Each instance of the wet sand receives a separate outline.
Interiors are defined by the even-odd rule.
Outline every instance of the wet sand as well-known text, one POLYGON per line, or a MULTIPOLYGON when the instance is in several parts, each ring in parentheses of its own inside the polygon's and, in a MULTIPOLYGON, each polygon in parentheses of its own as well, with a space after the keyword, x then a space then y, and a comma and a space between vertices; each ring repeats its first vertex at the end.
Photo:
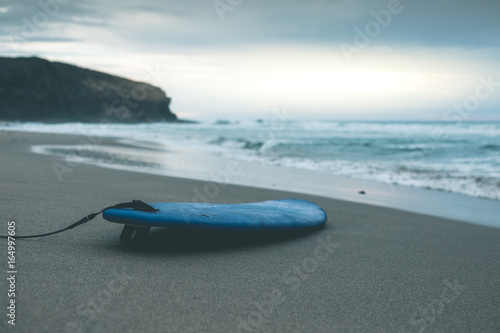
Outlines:
MULTIPOLYGON (((325 209, 329 218, 324 228, 308 233, 277 235, 210 233, 154 229, 145 243, 136 244, 119 242, 120 226, 99 218, 72 230, 45 238, 16 241, 16 328, 7 324, 7 301, 0 327, 19 332, 165 332, 244 332, 248 331, 297 332, 500 332, 500 241, 500 229, 369 205, 303 194, 227 185, 211 201, 217 203, 235 203, 287 198, 298 198, 314 201, 325 209)), ((69 225, 84 216, 116 203, 138 199, 148 202, 192 202, 195 189, 202 189, 207 182, 109 169, 83 164, 69 165, 57 157, 32 154, 29 149, 31 144, 78 144, 80 137, 12 132, 0 132, 1 173, 0 204, 1 234, 7 233, 7 221, 14 219, 18 235, 50 231, 69 225), (67 167, 61 182, 54 170, 54 162, 67 167)), ((0 240, 4 251, 4 276, 8 278, 6 240, 0 240)), ((10 287, 4 277, 0 291, 5 297, 10 287)), ((105 139, 107 144, 114 144, 114 139, 105 139)))

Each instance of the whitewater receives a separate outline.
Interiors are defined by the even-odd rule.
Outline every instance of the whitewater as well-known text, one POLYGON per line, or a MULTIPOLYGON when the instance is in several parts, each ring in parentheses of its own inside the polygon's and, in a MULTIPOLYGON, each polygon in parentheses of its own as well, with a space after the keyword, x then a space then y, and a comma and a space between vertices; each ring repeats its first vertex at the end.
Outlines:
POLYGON ((500 122, 382 122, 271 120, 258 120, 252 121, 224 121, 193 123, 99 124, 66 123, 62 124, 22 123, 1 123, 0 129, 66 134, 80 134, 90 137, 115 137, 159 143, 163 145, 177 145, 235 160, 289 168, 301 169, 359 179, 371 180, 383 183, 415 187, 463 194, 475 197, 500 200, 500 122))

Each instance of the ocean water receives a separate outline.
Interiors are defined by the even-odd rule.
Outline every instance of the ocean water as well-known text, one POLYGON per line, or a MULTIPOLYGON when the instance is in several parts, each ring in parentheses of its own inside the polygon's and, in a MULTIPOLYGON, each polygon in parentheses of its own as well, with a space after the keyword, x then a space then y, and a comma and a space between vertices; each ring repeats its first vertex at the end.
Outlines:
POLYGON ((182 146, 236 160, 292 168, 303 169, 347 177, 372 180, 379 182, 465 194, 476 197, 500 200, 500 122, 472 122, 454 123, 432 122, 365 122, 280 120, 275 118, 270 120, 230 122, 223 121, 192 124, 177 124, 159 123, 130 125, 122 124, 92 124, 70 123, 66 124, 10 123, 0 124, 0 129, 6 129, 41 132, 80 134, 94 138, 102 136, 118 137, 144 141, 154 141, 166 146, 182 146))

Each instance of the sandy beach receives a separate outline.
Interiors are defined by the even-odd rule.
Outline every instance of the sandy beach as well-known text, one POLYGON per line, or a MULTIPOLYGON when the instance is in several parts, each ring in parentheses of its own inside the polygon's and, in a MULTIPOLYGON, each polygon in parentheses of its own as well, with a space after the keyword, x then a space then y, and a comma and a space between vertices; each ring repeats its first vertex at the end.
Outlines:
MULTIPOLYGON (((100 217, 78 228, 45 238, 16 241, 16 326, 9 325, 5 300, 0 328, 15 332, 363 332, 500 332, 500 246, 500 229, 382 207, 303 194, 232 185, 226 185, 211 201, 215 203, 237 203, 288 198, 308 199, 324 207, 329 217, 325 227, 317 231, 299 234, 274 235, 183 232, 164 229, 153 229, 146 244, 134 244, 119 242, 120 225, 109 223, 100 217)), ((148 202, 192 202, 194 188, 202 188, 206 182, 110 169, 83 164, 71 167, 60 182, 53 168, 55 162, 63 162, 58 157, 35 154, 29 151, 32 144, 78 144, 81 137, 0 131, 1 173, 0 200, 1 234, 7 234, 7 221, 15 221, 17 235, 50 231, 64 227, 91 213, 113 204, 138 199, 148 202)), ((9 288, 7 269, 7 241, 2 238, 4 276, 0 291, 5 297, 9 288)), ((105 139, 107 145, 120 145, 113 139, 105 139)))

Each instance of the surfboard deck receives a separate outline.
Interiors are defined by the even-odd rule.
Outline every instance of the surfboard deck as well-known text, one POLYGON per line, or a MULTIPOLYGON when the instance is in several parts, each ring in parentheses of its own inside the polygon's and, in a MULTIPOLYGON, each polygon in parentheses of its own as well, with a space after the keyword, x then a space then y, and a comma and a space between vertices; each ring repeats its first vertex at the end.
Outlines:
POLYGON ((327 221, 327 215, 321 207, 309 201, 297 199, 284 199, 252 203, 238 204, 179 203, 153 203, 149 205, 159 210, 154 212, 146 212, 127 208, 119 209, 109 209, 103 212, 103 218, 109 221, 126 225, 122 233, 121 239, 129 239, 134 231, 143 233, 146 227, 146 234, 150 227, 179 227, 199 229, 255 231, 264 230, 285 230, 320 227, 327 221))

